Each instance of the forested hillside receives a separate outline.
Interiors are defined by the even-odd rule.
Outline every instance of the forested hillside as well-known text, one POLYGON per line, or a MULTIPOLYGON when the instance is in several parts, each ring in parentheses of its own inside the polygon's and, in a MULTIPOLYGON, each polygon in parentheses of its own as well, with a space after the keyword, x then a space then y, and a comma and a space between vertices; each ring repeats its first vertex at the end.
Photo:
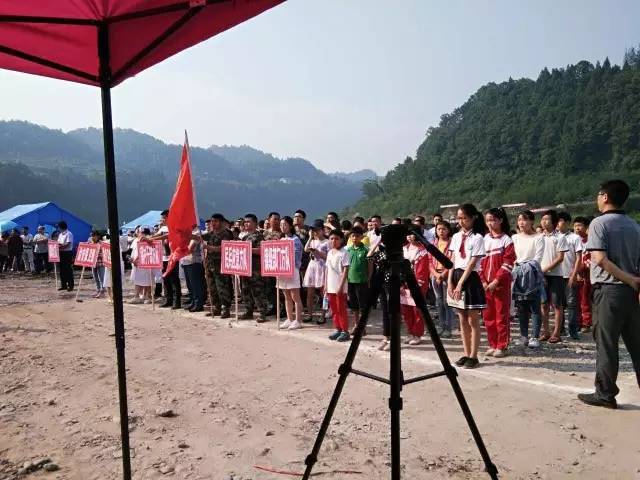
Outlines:
POLYGON ((366 182, 363 190, 365 197, 350 210, 365 214, 402 215, 437 210, 438 205, 471 201, 484 208, 505 203, 525 202, 535 205, 546 205, 593 199, 598 183, 609 177, 621 177, 628 180, 637 193, 640 182, 640 48, 627 50, 623 67, 612 65, 608 59, 593 65, 585 60, 565 68, 544 69, 535 81, 530 79, 510 80, 499 84, 491 83, 482 87, 461 106, 449 114, 442 115, 439 125, 428 129, 425 140, 418 148, 415 158, 408 158, 389 172, 382 180, 366 182))
MULTIPOLYGON (((281 159, 248 146, 212 146, 208 148, 191 147, 191 154, 200 214, 206 216, 219 211, 231 217, 254 211, 259 217, 274 209, 291 214, 297 208, 304 208, 310 216, 322 215, 329 210, 338 210, 356 201, 361 195, 361 176, 340 178, 317 169, 310 161, 300 158, 281 159)), ((53 201, 99 226, 106 225, 106 208, 102 132, 96 128, 80 129, 66 133, 21 121, 0 122, 0 211, 17 204, 53 201)), ((126 129, 116 129, 114 133, 120 216, 122 220, 132 219, 149 210, 162 210, 168 206, 175 187, 182 146, 169 145, 149 135, 126 129)))

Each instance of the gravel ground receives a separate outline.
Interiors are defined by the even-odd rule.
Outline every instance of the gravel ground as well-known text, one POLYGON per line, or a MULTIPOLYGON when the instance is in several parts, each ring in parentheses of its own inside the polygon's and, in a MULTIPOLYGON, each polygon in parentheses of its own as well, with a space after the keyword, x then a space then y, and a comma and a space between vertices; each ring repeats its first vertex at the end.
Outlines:
MULTIPOLYGON (((257 326, 251 321, 232 325, 195 314, 151 310, 150 306, 126 305, 129 409, 133 472, 136 479, 162 478, 255 480, 296 477, 264 471, 257 466, 296 473, 302 471, 337 378, 336 371, 348 346, 327 341, 328 326, 311 326, 295 332, 278 332, 273 321, 257 326)), ((57 294, 52 278, 4 275, 0 281, 0 478, 111 479, 122 478, 112 314, 107 301, 90 298, 92 281, 86 276, 80 304, 72 293, 57 294)), ((589 408, 576 401, 575 393, 591 389, 595 356, 593 343, 587 336, 581 341, 545 346, 538 352, 514 346, 505 359, 486 359, 480 369, 460 372, 459 379, 493 459, 504 478, 640 479, 640 395, 626 352, 622 348, 620 380, 622 408, 617 411, 589 408)), ((402 435, 403 478, 430 479, 488 479, 446 378, 410 385, 403 390, 402 435)), ((318 478, 387 478, 389 457, 387 386, 363 378, 350 376, 317 464, 318 478)), ((374 349, 380 337, 379 315, 375 315, 356 360, 356 367, 383 376, 388 372, 388 354, 374 349)), ((430 343, 403 349, 403 367, 406 378, 437 370, 437 358, 430 343)), ((460 355, 460 340, 457 336, 444 342, 451 358, 460 355)))

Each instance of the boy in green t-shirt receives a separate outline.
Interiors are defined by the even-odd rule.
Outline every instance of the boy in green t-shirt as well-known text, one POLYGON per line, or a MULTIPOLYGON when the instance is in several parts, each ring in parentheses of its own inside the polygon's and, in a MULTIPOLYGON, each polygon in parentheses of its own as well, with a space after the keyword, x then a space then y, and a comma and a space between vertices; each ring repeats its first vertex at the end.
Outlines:
POLYGON ((367 305, 369 294, 369 282, 371 270, 371 265, 368 259, 368 249, 362 242, 364 232, 361 227, 356 226, 351 229, 350 237, 352 244, 346 248, 350 259, 348 275, 348 304, 354 316, 354 329, 358 322, 361 314, 365 309, 367 305))

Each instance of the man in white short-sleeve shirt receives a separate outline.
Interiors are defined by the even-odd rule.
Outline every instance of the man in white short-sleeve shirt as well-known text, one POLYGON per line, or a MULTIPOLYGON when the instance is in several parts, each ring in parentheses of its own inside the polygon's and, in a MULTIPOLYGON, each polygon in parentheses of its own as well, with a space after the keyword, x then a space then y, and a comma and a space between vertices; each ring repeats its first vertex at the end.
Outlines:
POLYGON ((73 254, 74 238, 72 233, 68 229, 67 223, 64 220, 58 223, 59 234, 58 238, 60 262, 59 261, 60 273, 60 288, 57 290, 64 290, 73 291, 74 287, 73 264, 73 254))

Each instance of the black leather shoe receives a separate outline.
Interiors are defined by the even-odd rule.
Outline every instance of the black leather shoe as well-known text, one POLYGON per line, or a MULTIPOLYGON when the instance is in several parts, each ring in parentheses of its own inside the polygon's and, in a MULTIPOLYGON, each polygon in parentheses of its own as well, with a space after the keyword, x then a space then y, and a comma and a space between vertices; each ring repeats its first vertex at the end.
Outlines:
POLYGON ((588 405, 602 407, 612 409, 617 409, 617 403, 615 399, 611 400, 612 401, 602 399, 598 397, 595 393, 591 393, 587 394, 577 394, 579 400, 588 405))
POLYGON ((159 304, 159 308, 171 308, 173 304, 169 303, 166 302, 164 303, 160 305, 159 304))
POLYGON ((194 306, 188 309, 190 310, 188 311, 193 312, 200 312, 204 311, 204 307, 202 306, 194 306))

